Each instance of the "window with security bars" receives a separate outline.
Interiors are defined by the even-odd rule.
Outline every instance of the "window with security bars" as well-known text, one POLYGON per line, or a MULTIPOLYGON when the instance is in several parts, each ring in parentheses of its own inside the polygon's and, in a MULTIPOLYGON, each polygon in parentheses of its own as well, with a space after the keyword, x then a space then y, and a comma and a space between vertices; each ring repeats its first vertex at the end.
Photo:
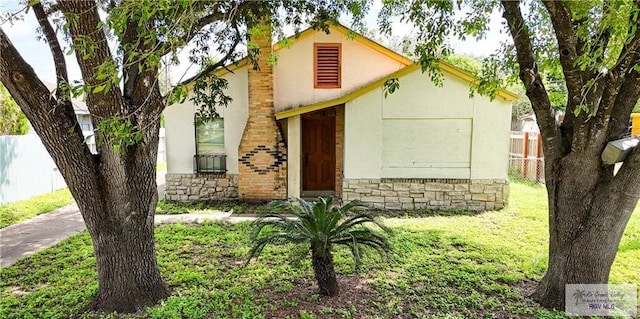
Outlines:
POLYGON ((341 88, 341 43, 314 43, 314 88, 341 88))
POLYGON ((215 119, 199 121, 196 118, 196 153, 194 156, 194 171, 197 173, 222 173, 226 172, 226 160, 224 138, 224 121, 221 117, 215 119))

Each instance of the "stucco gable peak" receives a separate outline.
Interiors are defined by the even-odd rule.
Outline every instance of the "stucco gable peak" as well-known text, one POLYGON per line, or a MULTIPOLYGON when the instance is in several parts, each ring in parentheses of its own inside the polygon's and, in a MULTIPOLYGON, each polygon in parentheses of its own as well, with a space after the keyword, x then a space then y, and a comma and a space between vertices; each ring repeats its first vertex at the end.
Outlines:
MULTIPOLYGON (((408 66, 414 63, 412 60, 399 53, 392 50, 339 23, 335 24, 329 24, 329 31, 339 33, 352 40, 364 45, 368 48, 386 56, 400 63, 404 66, 408 66)), ((318 33, 325 33, 325 31, 320 29, 314 29, 310 27, 282 40, 274 42, 273 47, 274 52, 294 46, 303 39, 310 37, 318 33)), ((233 72, 242 67, 247 65, 248 61, 248 57, 244 57, 214 71, 216 76, 220 77, 233 72)))

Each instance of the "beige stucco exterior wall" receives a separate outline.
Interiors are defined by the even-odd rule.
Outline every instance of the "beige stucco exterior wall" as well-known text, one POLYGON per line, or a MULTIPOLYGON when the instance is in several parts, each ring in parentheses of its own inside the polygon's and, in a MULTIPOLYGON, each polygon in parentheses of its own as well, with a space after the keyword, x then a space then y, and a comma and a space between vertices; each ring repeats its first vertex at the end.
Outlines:
POLYGON ((345 178, 422 178, 495 179, 506 178, 508 159, 510 116, 510 103, 498 98, 492 102, 483 97, 469 98, 469 84, 447 75, 443 87, 435 87, 426 74, 417 71, 400 78, 400 89, 384 99, 381 88, 370 92, 346 104, 345 169, 345 178))
POLYGON ((194 105, 187 99, 182 103, 169 106, 164 110, 165 122, 166 146, 167 154, 166 152, 167 173, 193 173, 193 155, 195 155, 194 117, 194 105))
POLYGON ((472 146, 471 179, 507 179, 508 164, 510 140, 511 103, 497 97, 493 102, 487 97, 478 96, 473 99, 474 105, 473 137, 472 146))
POLYGON ((345 105, 345 136, 344 159, 344 178, 348 179, 353 178, 381 178, 382 144, 382 90, 374 90, 350 102, 345 105))
MULTIPOLYGON (((167 160, 167 174, 182 174, 193 173, 193 155, 195 155, 195 142, 194 113, 196 108, 188 97, 183 103, 170 106, 164 111, 165 117, 167 160)), ((238 148, 248 116, 247 66, 222 76, 230 82, 226 94, 230 96, 233 100, 227 107, 218 109, 219 114, 224 118, 225 142, 225 150, 227 157, 227 174, 238 174, 238 148)))
POLYGON ((299 115, 287 119, 287 146, 288 170, 287 179, 288 192, 287 196, 290 198, 297 198, 301 197, 301 134, 301 118, 299 115))
POLYGON ((404 65, 352 39, 348 39, 345 35, 331 28, 332 33, 328 34, 321 31, 310 36, 296 41, 290 48, 283 48, 277 51, 278 61, 274 68, 275 81, 274 86, 275 94, 274 98, 276 112, 289 108, 316 103, 339 97, 374 80, 378 79, 402 68, 404 65), (342 69, 341 88, 331 89, 315 89, 313 76, 314 58, 313 43, 342 43, 342 69))

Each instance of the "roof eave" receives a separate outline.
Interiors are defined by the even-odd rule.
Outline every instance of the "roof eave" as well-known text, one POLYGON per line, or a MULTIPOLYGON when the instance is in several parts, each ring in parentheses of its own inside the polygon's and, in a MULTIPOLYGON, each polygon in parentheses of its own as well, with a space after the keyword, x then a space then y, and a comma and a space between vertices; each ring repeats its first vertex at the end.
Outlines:
POLYGON ((277 113, 276 114, 276 119, 280 120, 286 118, 311 112, 346 103, 375 89, 380 87, 388 80, 394 78, 398 78, 410 73, 418 69, 420 65, 412 64, 399 70, 362 87, 337 98, 309 105, 282 111, 277 113))
MULTIPOLYGON (((399 78, 412 72, 420 68, 420 64, 412 64, 371 83, 344 95, 340 97, 325 101, 282 111, 275 114, 278 120, 311 112, 346 103, 377 88, 381 87, 388 80, 394 78, 399 78)), ((478 79, 470 73, 465 71, 445 62, 440 62, 440 66, 441 70, 466 82, 472 83, 478 79)), ((509 102, 519 99, 517 95, 504 89, 499 89, 497 96, 509 102)))

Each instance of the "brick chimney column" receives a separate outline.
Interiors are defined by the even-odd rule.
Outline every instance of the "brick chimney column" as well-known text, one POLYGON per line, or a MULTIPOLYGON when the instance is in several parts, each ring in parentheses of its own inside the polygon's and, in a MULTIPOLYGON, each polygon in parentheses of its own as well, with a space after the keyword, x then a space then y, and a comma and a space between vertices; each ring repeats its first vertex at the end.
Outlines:
POLYGON ((248 79, 248 118, 239 147, 238 188, 239 199, 257 200, 285 199, 287 195, 287 167, 286 148, 275 118, 273 90, 273 69, 268 60, 272 50, 271 28, 259 27, 260 31, 251 35, 251 40, 257 44, 260 49, 258 60, 259 69, 255 70, 253 65, 249 62, 248 79))

